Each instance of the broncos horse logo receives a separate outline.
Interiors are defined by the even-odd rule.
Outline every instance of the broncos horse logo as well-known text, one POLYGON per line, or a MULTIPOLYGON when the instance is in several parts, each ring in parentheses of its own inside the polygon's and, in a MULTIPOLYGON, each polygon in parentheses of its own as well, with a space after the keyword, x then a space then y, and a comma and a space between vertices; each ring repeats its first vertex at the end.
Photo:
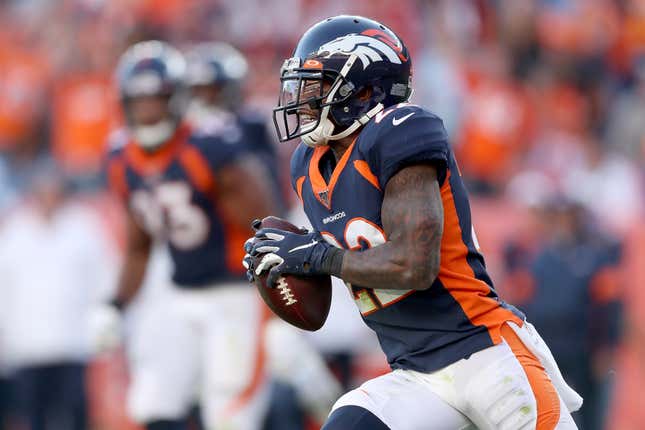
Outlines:
POLYGON ((361 61, 364 69, 371 63, 387 60, 393 63, 398 64, 408 60, 407 56, 403 54, 402 45, 397 41, 392 40, 390 36, 383 32, 376 30, 369 30, 359 34, 352 34, 340 37, 325 44, 320 47, 317 54, 322 56, 329 57, 337 53, 348 54, 355 54, 361 61))

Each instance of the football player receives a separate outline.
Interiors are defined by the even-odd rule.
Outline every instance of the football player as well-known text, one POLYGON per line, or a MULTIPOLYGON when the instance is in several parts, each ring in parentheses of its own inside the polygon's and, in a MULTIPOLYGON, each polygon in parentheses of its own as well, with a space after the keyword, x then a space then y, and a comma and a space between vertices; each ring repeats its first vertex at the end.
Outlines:
MULTIPOLYGON (((245 105, 242 87, 247 76, 248 64, 242 53, 230 45, 222 42, 208 42, 196 45, 186 53, 187 66, 185 82, 190 98, 186 116, 187 120, 203 128, 216 131, 244 143, 247 149, 262 159, 264 166, 271 166, 269 173, 273 175, 274 196, 281 195, 278 162, 273 140, 267 131, 264 118, 245 105)), ((301 335, 297 330, 276 317, 267 326, 265 340, 267 352, 267 367, 277 384, 286 384, 294 391, 299 402, 316 420, 322 422, 340 391, 339 385, 316 350, 301 335)), ((292 424, 270 422, 275 416, 282 416, 287 408, 285 398, 275 394, 272 399, 268 426, 287 429, 292 424)), ((280 387, 275 386, 272 392, 280 393, 280 387)), ((285 207, 281 201, 280 208, 285 207)))
MULTIPOLYGON (((187 67, 185 81, 189 94, 189 101, 186 117, 188 121, 198 125, 202 128, 221 132, 231 139, 241 141, 267 166, 278 166, 278 157, 274 145, 275 141, 269 135, 264 117, 246 105, 243 88, 248 72, 248 64, 243 54, 229 44, 222 42, 204 42, 194 46, 186 53, 187 67)), ((276 168, 269 171, 277 198, 281 197, 282 192, 280 170, 276 168)), ((276 203, 281 211, 284 209, 284 202, 280 199, 276 203)))
POLYGON ((309 275, 326 274, 342 278, 350 289, 366 324, 375 331, 393 372, 367 382, 338 399, 323 430, 373 429, 575 429, 570 413, 581 406, 581 398, 565 384, 547 347, 521 313, 498 296, 479 252, 464 185, 441 119, 426 109, 407 103, 412 91, 410 54, 397 34, 378 22, 358 16, 338 16, 321 21, 303 34, 293 54, 282 66, 280 103, 274 110, 274 120, 281 142, 299 137, 303 143, 294 151, 291 164, 292 184, 314 229, 310 234, 297 234, 277 229, 260 229, 246 245, 245 267, 259 275, 267 270, 269 284, 283 274, 309 275))
POLYGON ((194 403, 197 390, 205 427, 213 428, 258 429, 265 412, 267 397, 262 355, 261 327, 264 320, 262 308, 253 290, 244 281, 244 271, 239 269, 240 247, 246 237, 249 220, 274 210, 263 166, 231 135, 190 125, 182 120, 186 99, 183 83, 186 68, 183 56, 171 46, 158 41, 147 41, 133 45, 121 58, 116 72, 126 126, 121 145, 113 149, 109 157, 107 171, 110 186, 127 205, 127 242, 125 260, 112 309, 123 310, 137 293, 149 262, 153 240, 161 240, 167 243, 173 265, 171 306, 166 308, 167 318, 179 323, 164 331, 147 353, 150 357, 142 357, 140 366, 134 365, 130 409, 136 420, 146 425, 147 430, 172 430, 185 428, 185 419, 194 403))

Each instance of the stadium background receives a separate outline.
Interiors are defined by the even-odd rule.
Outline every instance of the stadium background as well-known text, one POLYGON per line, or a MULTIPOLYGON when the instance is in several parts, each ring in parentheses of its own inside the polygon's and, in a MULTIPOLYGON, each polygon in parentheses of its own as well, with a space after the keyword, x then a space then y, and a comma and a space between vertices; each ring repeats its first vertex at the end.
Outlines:
MULTIPOLYGON (((108 132, 120 122, 112 75, 117 58, 131 42, 157 37, 184 48, 197 41, 220 40, 232 43, 247 55, 251 70, 246 85, 247 102, 268 115, 278 97, 278 67, 306 28, 321 18, 341 13, 363 14, 386 23, 405 40, 413 57, 415 101, 443 116, 472 194, 473 217, 480 243, 497 286, 508 301, 521 305, 530 295, 530 282, 508 268, 507 243, 521 241, 529 247, 546 232, 535 225, 535 210, 556 195, 580 206, 598 230, 622 242, 623 254, 620 265, 602 274, 603 284, 593 294, 623 303, 622 330, 615 362, 605 371, 612 378, 607 429, 641 429, 645 414, 641 385, 645 378, 645 224, 642 220, 645 178, 645 0, 450 0, 436 1, 338 0, 5 0, 0 5, 0 221, 20 200, 20 195, 43 154, 51 153, 62 164, 83 198, 99 212, 117 245, 122 241, 118 212, 100 186, 100 170, 108 132)), ((97 428, 114 429, 132 428, 123 415, 123 397, 127 376, 121 359, 116 355, 97 357, 91 369, 91 417, 97 428)), ((284 172, 293 146, 281 145, 284 172)), ((371 360, 367 374, 378 370, 380 357, 371 360)))

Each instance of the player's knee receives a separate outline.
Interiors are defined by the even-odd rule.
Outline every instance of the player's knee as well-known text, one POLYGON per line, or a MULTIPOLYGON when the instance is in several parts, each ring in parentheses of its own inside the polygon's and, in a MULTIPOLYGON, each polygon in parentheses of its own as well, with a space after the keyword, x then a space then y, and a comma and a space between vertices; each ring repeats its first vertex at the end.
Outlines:
POLYGON ((344 406, 335 410, 329 417, 321 430, 389 430, 389 427, 367 409, 357 406, 344 406))
POLYGON ((516 388, 499 398, 495 404, 485 412, 489 420, 501 429, 506 429, 510 430, 523 427, 536 422, 538 417, 537 410, 537 405, 535 399, 530 391, 526 392, 523 388, 516 388))
POLYGON ((482 372, 472 379, 469 394, 469 401, 479 418, 475 418, 481 427, 507 430, 535 427, 538 417, 536 398, 529 383, 520 366, 512 363, 507 363, 506 372, 482 372))

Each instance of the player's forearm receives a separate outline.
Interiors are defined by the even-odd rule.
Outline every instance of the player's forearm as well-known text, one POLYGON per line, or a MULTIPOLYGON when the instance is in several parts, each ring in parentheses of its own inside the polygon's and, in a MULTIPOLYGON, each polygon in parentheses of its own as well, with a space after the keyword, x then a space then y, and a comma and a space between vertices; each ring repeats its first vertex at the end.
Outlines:
POLYGON ((270 181, 264 166, 254 157, 247 157, 237 163, 219 171, 220 196, 218 204, 227 220, 246 231, 254 219, 260 219, 276 211, 276 207, 273 197, 273 190, 269 187, 270 181))
POLYGON ((138 292, 141 287, 145 273, 149 256, 149 249, 142 249, 140 250, 128 252, 125 258, 125 262, 120 273, 116 295, 113 300, 113 304, 120 308, 124 308, 131 302, 138 292))
POLYGON ((429 165, 413 165, 403 169, 391 178, 386 187, 381 213, 384 228, 388 237, 385 243, 360 252, 350 251, 345 253, 342 266, 341 277, 346 281, 365 288, 406 289, 424 290, 430 287, 438 275, 440 262, 440 246, 443 229, 443 208, 435 168, 429 165))
POLYGON ((423 290, 429 288, 438 274, 439 266, 439 258, 438 254, 434 256, 423 255, 423 259, 411 258, 405 250, 390 241, 382 245, 362 252, 354 251, 345 252, 340 277, 347 282, 363 287, 378 289, 406 289, 423 290))

